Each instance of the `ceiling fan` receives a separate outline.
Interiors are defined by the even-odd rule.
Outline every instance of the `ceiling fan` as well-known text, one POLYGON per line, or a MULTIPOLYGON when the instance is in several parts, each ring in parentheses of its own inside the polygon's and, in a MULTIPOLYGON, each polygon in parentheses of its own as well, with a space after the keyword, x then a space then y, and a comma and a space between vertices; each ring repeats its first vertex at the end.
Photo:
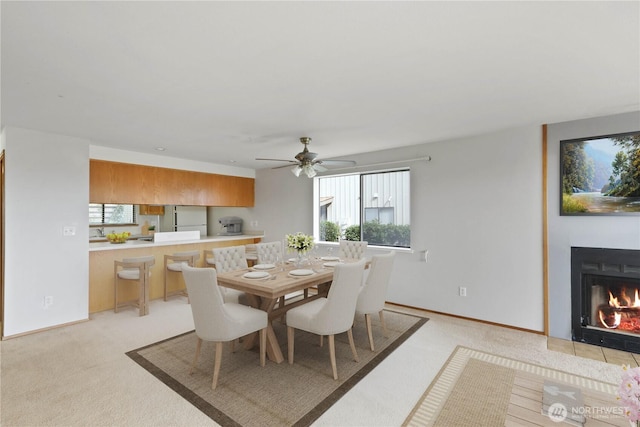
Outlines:
MULTIPOLYGON (((311 178, 315 176, 317 172, 322 172, 328 170, 325 166, 354 166, 357 162, 350 160, 324 160, 316 159, 317 153, 310 152, 308 149, 308 144, 313 140, 309 137, 301 137, 300 141, 304 146, 304 150, 295 156, 295 160, 272 159, 266 158, 256 158, 256 160, 277 161, 290 163, 295 165, 292 169, 292 173, 298 178, 303 171, 307 177, 311 178)), ((273 168, 274 169, 282 168, 290 166, 290 164, 273 168)))

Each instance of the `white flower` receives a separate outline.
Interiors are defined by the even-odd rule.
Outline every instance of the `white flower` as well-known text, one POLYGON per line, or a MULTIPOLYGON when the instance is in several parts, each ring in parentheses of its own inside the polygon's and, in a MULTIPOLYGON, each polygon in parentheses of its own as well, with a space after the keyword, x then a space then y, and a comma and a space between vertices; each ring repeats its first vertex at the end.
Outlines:
POLYGON ((286 235, 287 243, 288 248, 295 250, 299 252, 304 253, 313 248, 314 244, 314 236, 306 235, 300 232, 293 235, 286 235))

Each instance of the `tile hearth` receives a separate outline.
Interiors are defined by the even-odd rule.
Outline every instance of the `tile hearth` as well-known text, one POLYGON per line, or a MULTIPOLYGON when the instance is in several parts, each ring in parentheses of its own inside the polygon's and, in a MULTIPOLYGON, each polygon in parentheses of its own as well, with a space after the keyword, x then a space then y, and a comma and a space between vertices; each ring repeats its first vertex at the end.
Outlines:
POLYGON ((552 337, 548 337, 547 342, 547 348, 550 350, 604 362, 617 365, 629 365, 632 367, 640 366, 640 354, 637 354, 590 344, 561 339, 552 337))

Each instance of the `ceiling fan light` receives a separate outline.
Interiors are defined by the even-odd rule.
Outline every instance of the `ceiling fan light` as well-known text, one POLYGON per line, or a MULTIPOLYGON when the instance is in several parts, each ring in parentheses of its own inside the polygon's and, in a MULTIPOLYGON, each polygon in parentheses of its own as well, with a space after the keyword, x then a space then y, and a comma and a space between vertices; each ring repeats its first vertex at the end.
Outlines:
POLYGON ((309 178, 313 178, 315 175, 316 177, 316 172, 314 168, 310 165, 307 164, 302 167, 302 169, 307 176, 309 178))
POLYGON ((302 167, 298 165, 291 169, 291 172, 297 177, 299 177, 301 172, 302 172, 302 167))

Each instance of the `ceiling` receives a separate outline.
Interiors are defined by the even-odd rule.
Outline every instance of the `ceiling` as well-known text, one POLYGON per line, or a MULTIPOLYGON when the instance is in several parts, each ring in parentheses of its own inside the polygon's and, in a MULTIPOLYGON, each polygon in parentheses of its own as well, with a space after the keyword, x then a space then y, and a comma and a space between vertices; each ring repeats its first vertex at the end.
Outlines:
POLYGON ((291 159, 303 148, 298 140, 302 135, 314 138, 309 148, 323 158, 346 158, 354 154, 480 134, 518 126, 536 125, 640 110, 640 3, 636 1, 551 2, 454 2, 309 2, 224 2, 218 1, 172 2, 53 2, 1 1, 1 125, 21 127, 90 139, 94 145, 258 169, 286 164, 253 160, 257 157, 291 159))

